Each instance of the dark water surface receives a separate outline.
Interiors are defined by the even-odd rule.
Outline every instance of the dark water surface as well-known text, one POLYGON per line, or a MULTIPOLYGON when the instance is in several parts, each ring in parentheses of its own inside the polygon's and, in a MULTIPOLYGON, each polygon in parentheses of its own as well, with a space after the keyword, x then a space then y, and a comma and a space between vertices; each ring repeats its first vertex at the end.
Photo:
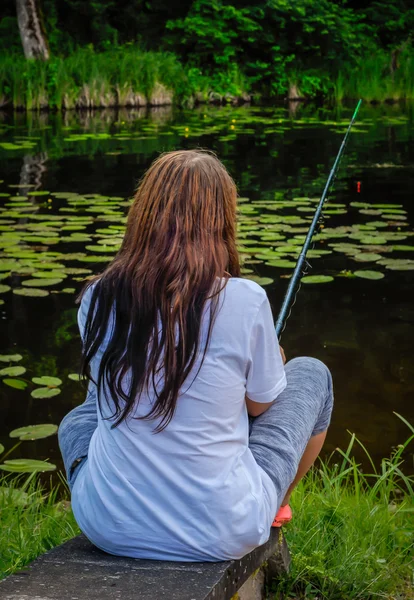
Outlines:
MULTIPOLYGON (((98 272, 119 245, 128 201, 144 171, 160 151, 201 146, 215 150, 237 182, 240 196, 240 247, 250 276, 262 278, 276 315, 299 247, 345 131, 352 109, 332 110, 300 106, 293 113, 281 108, 206 108, 184 112, 160 109, 149 112, 98 112, 94 115, 3 115, 0 130, 0 262, 1 266, 0 354, 22 354, 20 362, 0 362, 0 368, 23 365, 28 371, 15 379, 26 381, 27 389, 16 389, 0 381, 0 443, 11 448, 10 430, 28 424, 59 423, 64 414, 84 398, 83 386, 67 377, 77 371, 80 350, 76 321, 75 293, 82 288, 83 268, 98 272), (61 393, 51 398, 33 398, 30 393, 37 387, 30 379, 41 376, 54 376, 62 379, 61 393), (24 296, 15 290, 40 289, 41 297, 24 296), (40 284, 25 286, 25 281, 38 277, 40 284), (284 260, 275 267, 264 263, 284 260)), ((311 257, 309 274, 334 276, 332 282, 302 285, 282 339, 288 357, 312 355, 326 362, 333 372, 336 394, 336 406, 326 450, 348 444, 348 430, 355 432, 376 459, 388 455, 392 447, 408 438, 408 428, 393 414, 395 410, 414 424, 414 143, 413 113, 410 107, 363 107, 340 168, 326 216, 325 227, 314 248, 330 252, 311 257), (385 276, 375 281, 353 276, 354 271, 377 271, 385 276)), ((56 436, 24 443, 13 455, 59 461, 56 436)))

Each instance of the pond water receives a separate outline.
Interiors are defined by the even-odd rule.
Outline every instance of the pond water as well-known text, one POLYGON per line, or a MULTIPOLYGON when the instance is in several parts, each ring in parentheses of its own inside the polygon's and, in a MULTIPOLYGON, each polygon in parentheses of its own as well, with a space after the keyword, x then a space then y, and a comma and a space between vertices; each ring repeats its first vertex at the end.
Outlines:
MULTIPOLYGON (((55 115, 2 115, 0 123, 0 340, 0 368, 22 367, 0 373, 0 442, 8 449, 13 445, 8 432, 20 426, 59 422, 65 413, 84 399, 83 385, 67 376, 77 372, 80 348, 76 322, 76 294, 81 290, 84 276, 103 269, 119 246, 130 199, 142 174, 159 152, 180 148, 206 147, 214 150, 236 180, 240 196, 239 243, 246 274, 264 285, 277 315, 294 263, 343 136, 353 108, 332 109, 295 105, 292 109, 248 107, 205 107, 187 112, 164 108, 148 111, 129 111, 55 115), (48 380, 32 382, 32 377, 57 377, 63 382, 48 380)), ((355 432, 377 461, 408 436, 408 428, 393 414, 394 410, 414 423, 414 201, 414 129, 412 108, 395 106, 362 107, 325 210, 324 227, 317 235, 307 274, 328 276, 327 283, 303 283, 281 340, 288 357, 312 355, 326 362, 334 373, 336 407, 325 451, 348 445, 349 431, 355 432)), ((56 435, 34 441, 24 441, 11 457, 46 458, 60 465, 56 435)))

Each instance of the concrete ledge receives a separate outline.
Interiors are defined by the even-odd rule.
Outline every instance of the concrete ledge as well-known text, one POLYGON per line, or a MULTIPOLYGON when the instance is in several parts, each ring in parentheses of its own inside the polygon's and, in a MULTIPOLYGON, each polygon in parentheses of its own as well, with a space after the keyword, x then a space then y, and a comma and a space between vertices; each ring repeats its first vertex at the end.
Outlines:
POLYGON ((5 600, 229 600, 235 595, 240 600, 259 600, 264 598, 265 577, 273 577, 289 569, 290 557, 286 542, 281 530, 273 528, 268 542, 239 560, 213 563, 184 563, 142 560, 111 556, 97 549, 82 535, 75 538, 41 556, 23 570, 0 581, 0 599, 5 600), (267 569, 262 568, 267 562, 267 569))

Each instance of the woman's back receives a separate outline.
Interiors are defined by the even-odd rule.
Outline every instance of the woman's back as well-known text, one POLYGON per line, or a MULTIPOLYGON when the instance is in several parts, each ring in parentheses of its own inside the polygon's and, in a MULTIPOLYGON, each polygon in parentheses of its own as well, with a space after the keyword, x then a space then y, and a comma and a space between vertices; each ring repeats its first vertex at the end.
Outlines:
MULTIPOLYGON (((144 392, 129 416, 113 429, 113 405, 102 395, 98 426, 91 440, 87 461, 80 469, 72 494, 73 510, 79 525, 92 542, 110 553, 165 560, 223 560, 243 555, 267 540, 276 507, 275 487, 268 475, 257 465, 248 447, 249 427, 245 396, 256 402, 272 402, 286 384, 269 304, 264 290, 252 281, 231 277, 219 295, 217 312, 204 358, 203 351, 208 335, 207 303, 200 328, 200 348, 193 368, 180 390, 172 420, 162 432, 154 433, 158 421, 142 419, 150 412, 155 400, 154 392, 144 392)), ((90 287, 83 298, 78 318, 82 337, 92 292, 90 287)), ((91 363, 91 377, 97 382, 100 359, 110 336, 109 332, 91 363)), ((109 321, 107 332, 113 330, 109 321)))
MULTIPOLYGON (((325 439, 333 404, 331 376, 321 361, 305 358, 291 360, 285 371, 266 294, 259 285, 241 278, 236 239, 237 190, 234 182, 216 156, 201 150, 179 150, 158 156, 143 177, 130 208, 123 243, 110 265, 86 284, 78 317, 83 342, 81 374, 90 381, 86 401, 66 415, 59 427, 59 441, 72 495, 72 507, 79 526, 94 544, 110 553, 140 558, 185 561, 213 561, 239 558, 267 540, 277 507, 286 508, 292 489, 314 461, 325 439)), ((277 527, 287 518, 284 513, 274 520, 277 527)))

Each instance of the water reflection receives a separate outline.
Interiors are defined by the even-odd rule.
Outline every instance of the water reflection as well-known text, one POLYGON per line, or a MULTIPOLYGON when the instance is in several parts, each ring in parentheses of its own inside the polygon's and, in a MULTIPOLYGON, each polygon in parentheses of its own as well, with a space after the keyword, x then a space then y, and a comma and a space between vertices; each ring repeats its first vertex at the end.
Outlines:
MULTIPOLYGON (((295 103, 293 108, 202 107, 186 112, 168 107, 94 111, 0 115, 2 141, 18 144, 19 140, 31 140, 32 149, 0 150, 3 183, 0 189, 25 198, 27 190, 44 190, 125 198, 130 197, 140 177, 157 153, 175 148, 201 146, 214 149, 236 179, 240 195, 254 202, 279 198, 318 197, 323 187, 351 110, 315 108, 295 103)), ((357 433, 377 459, 387 454, 392 446, 406 439, 407 429, 393 414, 395 410, 414 422, 414 353, 411 342, 414 338, 413 271, 387 271, 382 281, 337 278, 328 286, 302 286, 282 340, 289 357, 309 354, 325 360, 335 375, 336 407, 327 450, 347 444, 347 429, 357 433)), ((66 377, 77 370, 79 351, 74 294, 51 294, 44 298, 31 298, 5 293, 0 324, 1 352, 21 352, 28 376, 56 375, 64 381, 61 395, 49 400, 32 399, 29 392, 9 388, 0 382, 0 441, 9 447, 8 431, 26 424, 56 422, 83 398, 82 386, 66 377)), ((383 106, 363 110, 338 175, 330 203, 344 203, 347 214, 331 215, 326 227, 352 226, 360 216, 350 202, 403 204, 408 225, 399 227, 412 233, 414 176, 413 125, 411 107, 383 106), (361 181, 361 193, 357 192, 356 182, 361 181)), ((290 270, 278 270, 260 262, 247 265, 259 276, 276 279, 267 290, 276 312, 280 304, 290 270)), ((356 269, 352 256, 334 254, 310 262, 317 273, 356 269)), ((58 457, 55 437, 24 444, 23 455, 35 458, 58 457)), ((54 197, 50 207, 45 206, 45 198, 33 196, 29 202, 45 215, 59 215, 62 208, 73 209, 66 199, 54 197)), ((92 242, 70 242, 70 253, 84 252, 85 243, 97 244, 96 229, 107 228, 110 223, 94 222, 86 230, 92 242)), ((245 214, 247 229, 264 225, 245 214)), ((21 286, 21 277, 15 274, 8 285, 21 286)), ((308 214, 304 211, 298 228, 306 226, 308 214)), ((83 283, 75 280, 70 282, 78 292, 83 283)), ((0 208, 6 208, 7 198, 0 197, 0 208)), ((98 270, 104 265, 81 265, 98 270)), ((10 230, 10 224, 4 223, 1 231, 10 230)), ((321 241, 321 247, 328 248, 329 240, 321 241)), ((79 263, 65 263, 68 267, 79 267, 79 263)), ((256 235, 258 245, 264 241, 256 235)), ((399 243, 413 245, 410 240, 399 243)), ((19 226, 29 221, 21 219, 19 226)))

